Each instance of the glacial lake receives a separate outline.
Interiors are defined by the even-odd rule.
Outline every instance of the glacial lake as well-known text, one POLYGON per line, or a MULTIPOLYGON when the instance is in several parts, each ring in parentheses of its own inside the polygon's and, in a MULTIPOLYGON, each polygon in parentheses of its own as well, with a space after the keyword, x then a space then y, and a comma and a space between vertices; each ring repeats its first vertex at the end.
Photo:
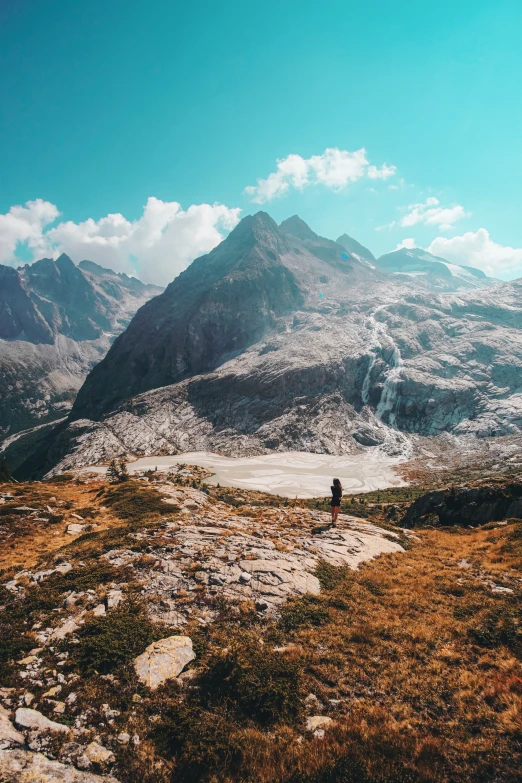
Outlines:
MULTIPOLYGON (((129 473, 150 469, 165 471, 177 464, 188 464, 197 465, 212 471, 213 475, 206 482, 223 486, 262 491, 291 498, 307 498, 329 496, 332 477, 339 477, 345 492, 354 493, 408 485, 393 469, 401 460, 383 456, 378 450, 355 455, 335 456, 302 452, 275 453, 249 457, 231 458, 208 452, 192 452, 170 456, 143 457, 128 465, 129 473)), ((106 472, 106 467, 83 468, 83 471, 106 472)))

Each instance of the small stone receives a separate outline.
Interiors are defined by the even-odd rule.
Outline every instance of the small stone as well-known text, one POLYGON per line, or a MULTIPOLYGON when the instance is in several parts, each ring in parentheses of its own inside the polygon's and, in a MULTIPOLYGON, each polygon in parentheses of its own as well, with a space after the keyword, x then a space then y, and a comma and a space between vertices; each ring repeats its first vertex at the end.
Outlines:
POLYGON ((33 655, 30 655, 18 661, 18 664, 23 665, 27 665, 32 663, 36 661, 37 657, 33 655))
POLYGON ((70 619, 58 628, 53 630, 48 640, 62 640, 68 635, 79 629, 79 625, 72 619, 70 619))
POLYGON ((35 695, 29 692, 25 692, 23 696, 24 705, 28 707, 32 703, 35 698, 35 695))
POLYGON ((85 527, 85 525, 76 523, 72 523, 68 525, 67 530, 67 534, 72 535, 78 535, 82 533, 85 527))
POLYGON ((79 770, 88 770, 92 766, 90 760, 85 753, 77 757, 77 758, 75 763, 79 770))
POLYGON ((97 617, 105 615, 106 611, 105 606, 104 604, 100 604, 95 607, 93 611, 93 615, 97 617))
POLYGON ((134 703, 138 703, 142 701, 142 696, 136 693, 132 695, 132 702, 134 703))
POLYGON ((250 576, 252 575, 246 572, 242 572, 239 577, 239 581, 244 584, 246 584, 250 582, 252 577, 250 576))
POLYGON ((125 745, 129 743, 131 738, 129 734, 125 732, 121 732, 117 737, 117 740, 120 744, 125 745))
POLYGON ((107 607, 109 610, 117 607, 123 599, 123 592, 117 589, 113 589, 108 592, 107 597, 107 607))
POLYGON ((65 701, 69 705, 70 705, 74 704, 77 700, 77 694, 73 692, 71 692, 67 697, 65 701))
POLYGON ((56 685, 43 694, 44 699, 45 698, 52 698, 60 693, 62 689, 62 685, 56 685))
POLYGON ((309 693, 305 700, 305 704, 307 708, 314 712, 319 712, 324 709, 324 705, 320 701, 316 695, 312 693, 309 693))
POLYGON ((57 701, 53 709, 53 712, 57 714, 62 714, 66 711, 66 706, 65 702, 61 701, 57 701))

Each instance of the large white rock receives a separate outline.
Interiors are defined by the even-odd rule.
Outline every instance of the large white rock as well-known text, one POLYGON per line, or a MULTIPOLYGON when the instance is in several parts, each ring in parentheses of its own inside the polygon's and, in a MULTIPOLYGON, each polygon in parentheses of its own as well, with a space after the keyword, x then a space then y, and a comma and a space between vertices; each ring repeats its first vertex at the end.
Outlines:
POLYGON ((55 732, 61 732, 66 733, 70 731, 69 727, 50 720, 40 712, 36 710, 28 708, 17 708, 15 715, 15 723, 19 726, 30 729, 34 731, 43 733, 48 731, 55 732))
POLYGON ((192 640, 185 636, 171 636, 149 645, 144 652, 134 660, 134 667, 140 680, 153 690, 167 680, 177 677, 183 670, 186 665, 196 657, 192 645, 192 640))
POLYGON ((325 716, 311 716, 307 718, 306 727, 308 731, 314 731, 331 727, 334 722, 332 718, 325 716))
POLYGON ((15 729, 9 717, 9 714, 5 708, 0 705, 0 748, 5 749, 13 745, 23 745, 25 741, 23 735, 15 729))
POLYGON ((0 770, 2 783, 119 783, 114 777, 106 775, 98 775, 78 770, 73 767, 49 759, 41 754, 19 749, 0 750, 0 770))
POLYGON ((85 754, 90 762, 103 766, 114 761, 115 757, 113 753, 98 743, 94 741, 86 747, 85 754))

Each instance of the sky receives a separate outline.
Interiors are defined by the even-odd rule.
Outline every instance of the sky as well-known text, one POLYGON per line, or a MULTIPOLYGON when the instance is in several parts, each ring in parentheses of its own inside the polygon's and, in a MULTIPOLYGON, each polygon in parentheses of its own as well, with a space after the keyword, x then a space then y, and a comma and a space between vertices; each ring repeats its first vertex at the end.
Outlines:
POLYGON ((319 234, 334 239, 345 231, 379 255, 400 247, 422 247, 453 262, 479 267, 496 278, 522 277, 522 99, 522 52, 519 41, 522 22, 521 0, 440 0, 436 3, 384 0, 308 3, 304 0, 277 2, 138 0, 0 0, 0 263, 14 265, 67 251, 76 263, 85 258, 156 283, 167 284, 196 257, 210 250, 246 215, 263 208, 278 222, 297 213, 319 234))

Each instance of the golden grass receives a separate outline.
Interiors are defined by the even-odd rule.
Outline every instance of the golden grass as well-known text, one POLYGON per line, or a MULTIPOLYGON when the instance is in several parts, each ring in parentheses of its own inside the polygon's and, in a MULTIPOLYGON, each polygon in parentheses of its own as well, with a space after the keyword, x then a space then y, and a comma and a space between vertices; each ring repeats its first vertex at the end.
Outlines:
MULTIPOLYGON (((183 631, 193 638, 198 657, 194 664, 200 673, 187 690, 173 683, 153 694, 137 684, 132 669, 117 672, 118 684, 112 685, 92 674, 74 685, 79 704, 93 708, 107 702, 122 712, 111 732, 138 732, 141 742, 119 751, 115 776, 126 783, 165 783, 189 781, 215 783, 462 783, 517 783, 522 765, 522 652, 520 599, 522 572, 522 522, 479 529, 415 530, 416 539, 405 553, 385 555, 362 566, 358 572, 322 566, 317 573, 325 589, 317 601, 294 602, 282 613, 292 621, 261 619, 247 601, 234 611, 216 599, 217 621, 204 629, 192 623, 183 631), (256 717, 256 699, 268 699, 263 690, 277 675, 281 655, 291 663, 284 676, 293 677, 301 699, 313 692, 336 723, 320 740, 305 731, 304 709, 279 718, 271 713, 269 726, 256 717), (241 692, 217 690, 212 678, 227 672, 226 661, 216 668, 215 660, 235 654, 233 672, 241 692), (242 670, 254 666, 258 656, 247 653, 246 640, 262 649, 260 672, 254 674, 247 690, 242 670), (491 586, 496 584, 514 591, 494 593, 491 586), (138 691, 142 701, 131 700, 138 691)), ((107 536, 127 535, 127 525, 108 512, 98 483, 83 485, 65 484, 53 486, 50 494, 71 504, 68 513, 82 507, 93 507, 95 519, 107 536)), ((34 542, 24 535, 12 550, 2 552, 4 568, 16 561, 27 568, 42 560, 43 531, 36 532, 34 542)), ((64 535, 65 519, 49 549, 80 554, 91 545, 64 535)), ((20 495, 47 490, 27 485, 20 495)), ((256 519, 271 517, 260 505, 256 519)), ((154 558, 144 554, 143 567, 154 558)))

